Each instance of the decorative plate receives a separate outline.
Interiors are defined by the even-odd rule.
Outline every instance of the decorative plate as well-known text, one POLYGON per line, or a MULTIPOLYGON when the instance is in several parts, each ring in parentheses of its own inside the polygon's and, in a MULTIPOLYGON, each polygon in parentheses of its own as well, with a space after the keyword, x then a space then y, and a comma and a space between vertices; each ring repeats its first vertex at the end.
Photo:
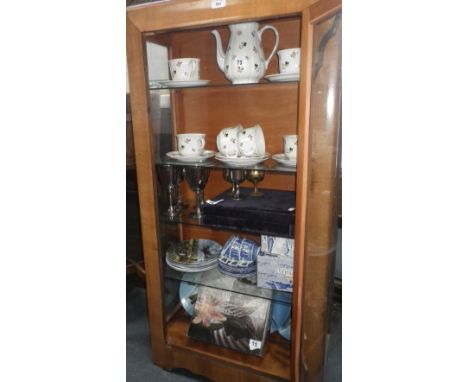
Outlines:
POLYGON ((273 297, 271 317, 271 321, 270 332, 272 333, 280 329, 288 323, 286 322, 290 319, 291 311, 292 294, 288 292, 277 291, 273 291, 273 297))
POLYGON ((235 278, 241 279, 255 277, 256 275, 256 270, 253 272, 245 274, 232 273, 232 272, 221 269, 223 268, 218 268, 218 269, 222 274, 235 278))
POLYGON ((183 266, 177 265, 169 261, 167 257, 166 258, 166 262, 168 266, 175 270, 179 272, 188 273, 192 273, 208 271, 217 267, 217 263, 210 264, 203 266, 197 267, 183 266))
POLYGON ((193 315, 194 311, 194 307, 196 300, 198 292, 198 283, 200 278, 198 274, 190 273, 186 273, 182 278, 183 281, 180 283, 179 292, 179 297, 182 305, 186 312, 191 316, 193 315))
POLYGON ((170 246, 166 253, 166 257, 169 262, 170 263, 179 267, 204 267, 216 263, 218 257, 223 247, 218 243, 214 241, 205 239, 193 239, 176 243, 170 246))

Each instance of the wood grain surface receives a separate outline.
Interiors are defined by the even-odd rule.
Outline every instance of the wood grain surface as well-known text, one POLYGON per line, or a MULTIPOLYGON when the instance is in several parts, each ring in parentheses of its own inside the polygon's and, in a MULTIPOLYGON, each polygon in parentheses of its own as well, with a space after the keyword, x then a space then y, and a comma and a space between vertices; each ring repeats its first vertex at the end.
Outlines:
POLYGON ((138 25, 141 32, 163 31, 179 29, 179 30, 210 25, 228 24, 238 22, 255 19, 266 19, 274 17, 298 15, 308 6, 319 0, 228 0, 225 7, 212 9, 211 4, 211 0, 178 0, 176 1, 162 2, 149 4, 145 4, 140 7, 131 8, 127 9, 127 16, 136 25, 138 25))

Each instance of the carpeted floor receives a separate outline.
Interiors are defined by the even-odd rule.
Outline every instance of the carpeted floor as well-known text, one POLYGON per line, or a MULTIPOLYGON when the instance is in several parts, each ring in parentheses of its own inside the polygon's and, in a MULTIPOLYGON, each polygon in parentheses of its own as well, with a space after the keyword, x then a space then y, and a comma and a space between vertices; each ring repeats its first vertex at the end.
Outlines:
MULTIPOLYGON (((145 290, 133 276, 129 276, 127 284, 127 382, 183 382, 208 381, 208 380, 183 370, 179 370, 172 372, 168 372, 160 368, 153 363, 151 359, 151 351, 146 306, 146 294, 145 290)), ((332 329, 325 375, 325 382, 337 382, 341 381, 341 374, 342 370, 341 363, 342 338, 341 333, 341 306, 335 303, 335 308, 333 312, 332 329)))

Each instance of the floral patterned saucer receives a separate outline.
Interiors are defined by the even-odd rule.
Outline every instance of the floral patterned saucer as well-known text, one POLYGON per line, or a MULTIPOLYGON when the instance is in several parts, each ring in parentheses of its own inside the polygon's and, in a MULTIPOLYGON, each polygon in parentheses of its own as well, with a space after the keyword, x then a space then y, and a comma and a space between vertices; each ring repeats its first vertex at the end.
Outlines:
POLYGON ((284 153, 280 153, 278 154, 274 154, 271 158, 283 165, 291 167, 296 167, 296 160, 292 160, 287 158, 284 153))
POLYGON ((211 150, 204 150, 204 152, 200 155, 195 155, 185 156, 180 154, 179 151, 172 151, 165 154, 169 157, 169 158, 177 160, 182 162, 189 163, 203 162, 212 157, 215 155, 215 152, 211 150))
POLYGON ((239 157, 227 157, 223 154, 218 152, 215 156, 215 159, 231 166, 235 167, 250 166, 266 161, 269 157, 269 153, 265 153, 265 154, 261 156, 239 157))
POLYGON ((181 80, 177 81, 173 80, 161 80, 157 82, 161 85, 161 86, 169 88, 175 88, 194 87, 205 86, 211 81, 209 80, 181 80))
POLYGON ((264 78, 271 82, 284 82, 299 81, 300 75, 299 73, 277 73, 279 74, 274 74, 265 76, 264 78))

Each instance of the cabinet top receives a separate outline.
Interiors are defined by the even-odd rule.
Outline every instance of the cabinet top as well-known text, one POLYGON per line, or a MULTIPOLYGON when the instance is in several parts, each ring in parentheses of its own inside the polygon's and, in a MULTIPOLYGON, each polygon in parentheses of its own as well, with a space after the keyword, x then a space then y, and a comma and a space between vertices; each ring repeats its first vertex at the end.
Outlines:
POLYGON ((158 31, 207 25, 227 23, 248 19, 256 19, 297 14, 301 12, 307 7, 317 2, 318 0, 236 0, 163 0, 161 1, 140 3, 127 7, 127 22, 131 23, 142 32, 158 31))

